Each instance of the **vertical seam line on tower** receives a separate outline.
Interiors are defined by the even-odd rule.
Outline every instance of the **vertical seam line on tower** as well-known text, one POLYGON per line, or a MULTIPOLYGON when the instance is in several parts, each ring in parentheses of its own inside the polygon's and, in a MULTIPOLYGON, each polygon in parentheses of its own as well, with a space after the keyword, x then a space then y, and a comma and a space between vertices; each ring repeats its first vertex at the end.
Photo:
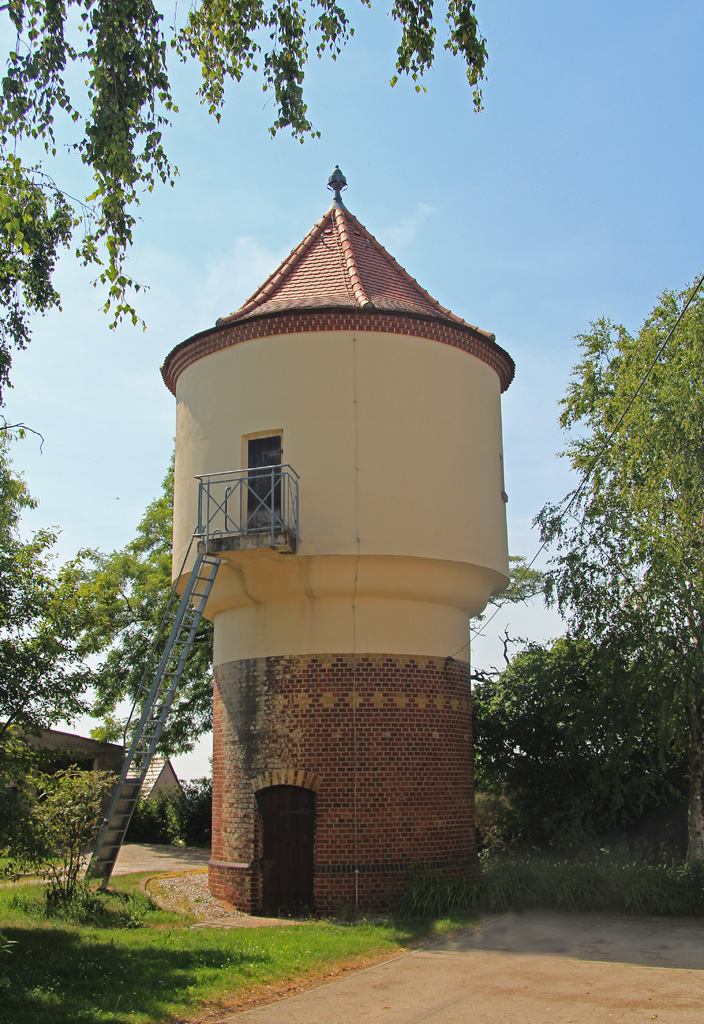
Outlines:
POLYGON ((358 803, 358 758, 357 735, 357 648, 356 625, 356 607, 361 547, 359 509, 359 442, 358 419, 357 362, 357 341, 355 328, 353 332, 353 404, 355 439, 355 520, 356 556, 352 608, 352 665, 353 669, 352 688, 353 759, 353 828, 355 883, 355 906, 359 905, 358 827, 357 815, 358 803))

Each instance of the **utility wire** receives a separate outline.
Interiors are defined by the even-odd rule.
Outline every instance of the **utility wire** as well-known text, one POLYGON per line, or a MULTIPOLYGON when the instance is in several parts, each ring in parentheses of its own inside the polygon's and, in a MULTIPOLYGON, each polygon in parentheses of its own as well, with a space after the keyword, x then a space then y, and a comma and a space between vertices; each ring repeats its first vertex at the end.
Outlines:
MULTIPOLYGON (((704 274, 702 274, 694 286, 667 336, 658 349, 621 415, 587 468, 583 478, 576 490, 563 498, 561 504, 570 499, 562 512, 563 516, 567 515, 581 494, 595 469, 606 452, 652 372, 662 356, 688 308, 704 283, 704 274)), ((520 584, 549 543, 544 540, 529 563, 525 565, 521 574, 516 580, 516 585, 520 584)), ((498 603, 493 612, 480 629, 471 632, 475 638, 481 636, 507 601, 498 603)), ((471 645, 469 640, 450 657, 454 657, 471 645)))

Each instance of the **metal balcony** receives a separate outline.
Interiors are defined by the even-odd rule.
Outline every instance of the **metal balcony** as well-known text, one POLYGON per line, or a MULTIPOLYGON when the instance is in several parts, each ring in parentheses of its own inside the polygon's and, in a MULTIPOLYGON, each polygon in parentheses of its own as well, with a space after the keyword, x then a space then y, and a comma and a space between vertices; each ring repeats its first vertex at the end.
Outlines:
POLYGON ((267 547, 277 551, 295 553, 298 542, 299 476, 288 464, 267 467, 218 473, 199 476, 198 517, 198 553, 207 554, 267 547))

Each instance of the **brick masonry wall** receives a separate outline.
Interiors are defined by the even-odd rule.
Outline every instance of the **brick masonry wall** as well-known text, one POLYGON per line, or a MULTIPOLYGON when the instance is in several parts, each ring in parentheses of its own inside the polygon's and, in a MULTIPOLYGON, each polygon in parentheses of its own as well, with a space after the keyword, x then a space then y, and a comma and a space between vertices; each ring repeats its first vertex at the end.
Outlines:
POLYGON ((383 907, 389 898, 403 889, 414 872, 432 871, 449 879, 476 871, 469 671, 467 665, 446 659, 377 654, 357 655, 344 654, 253 659, 216 666, 214 684, 213 849, 210 870, 210 891, 246 910, 259 909, 261 839, 255 791, 271 784, 300 785, 317 791, 314 876, 316 908, 324 913, 355 902, 355 877, 359 887, 359 905, 366 910, 383 907))

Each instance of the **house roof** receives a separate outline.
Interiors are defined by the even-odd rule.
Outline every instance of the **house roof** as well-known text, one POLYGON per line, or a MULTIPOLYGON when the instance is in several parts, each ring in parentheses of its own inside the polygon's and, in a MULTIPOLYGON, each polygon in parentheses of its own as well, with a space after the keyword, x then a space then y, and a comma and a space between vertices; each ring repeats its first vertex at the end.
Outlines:
MULTIPOLYGON (((223 338, 221 344, 213 343, 212 333, 277 317, 334 310, 362 314, 358 328, 381 329, 380 313, 386 326, 390 316, 400 318, 391 325, 402 333, 410 333, 401 323, 409 318, 432 322, 472 337, 459 345, 493 365, 499 374, 503 391, 511 383, 515 367, 510 355, 497 345, 493 334, 468 323, 440 304, 400 265, 344 205, 340 193, 347 183, 337 167, 328 184, 335 192, 334 202, 301 242, 242 306, 217 321, 215 327, 194 336, 175 348, 166 359, 162 371, 166 384, 174 391, 178 375, 188 363, 215 349, 255 336, 251 330, 229 332, 230 340, 223 338)), ((271 324, 259 333, 272 333, 271 324)))
POLYGON ((147 799, 150 795, 159 781, 162 775, 166 774, 169 780, 169 784, 180 786, 178 779, 169 759, 163 757, 155 756, 152 759, 145 775, 140 794, 140 799, 147 799))

